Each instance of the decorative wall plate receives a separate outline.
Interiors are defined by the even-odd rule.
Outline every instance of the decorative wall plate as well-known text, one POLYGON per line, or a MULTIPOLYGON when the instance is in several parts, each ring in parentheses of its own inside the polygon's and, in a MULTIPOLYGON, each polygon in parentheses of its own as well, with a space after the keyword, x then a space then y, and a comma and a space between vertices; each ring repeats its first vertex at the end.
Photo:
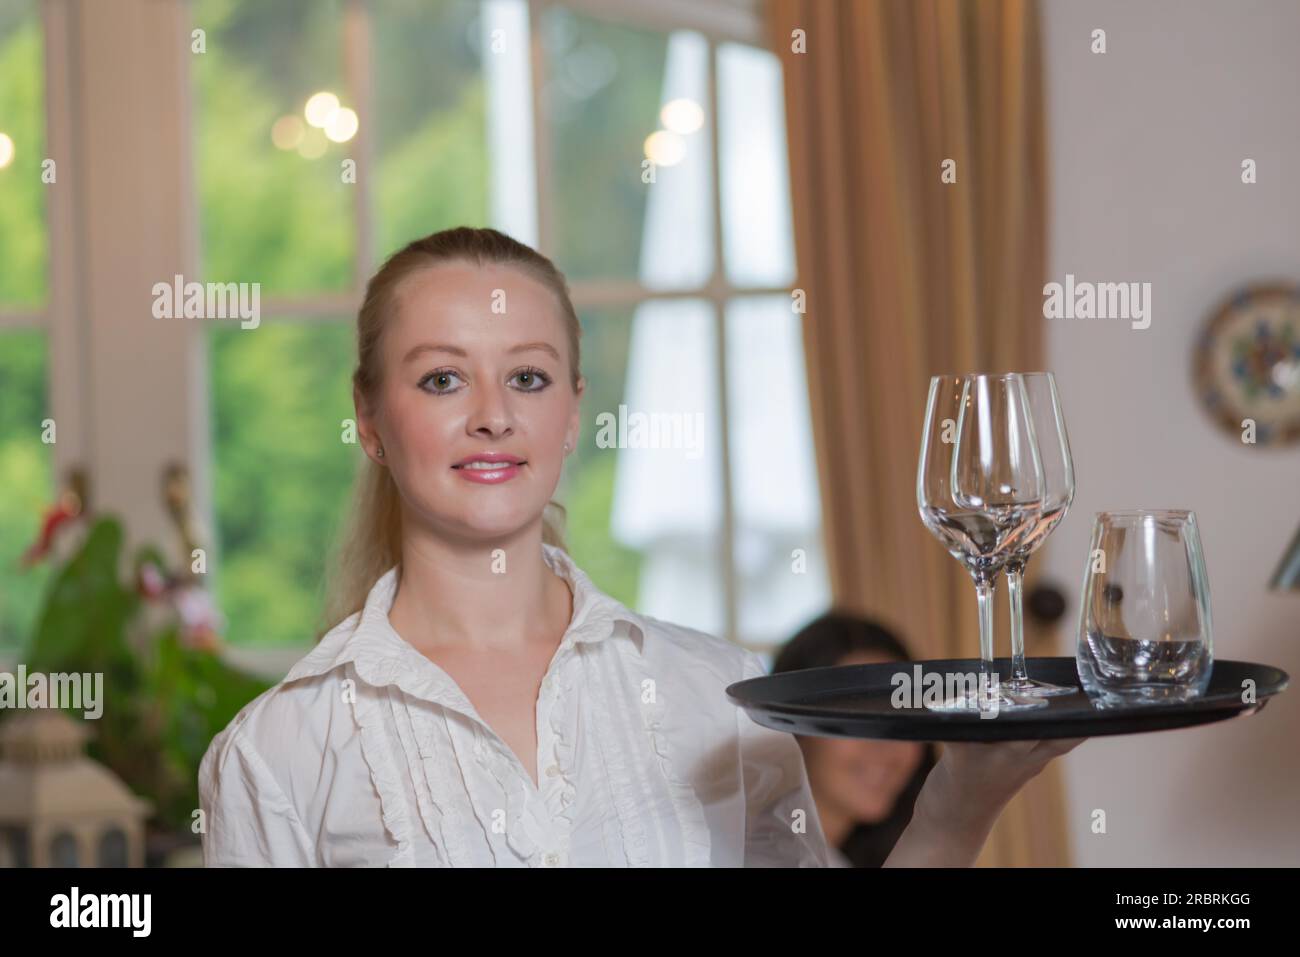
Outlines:
POLYGON ((1195 349, 1194 374, 1196 392, 1208 412, 1220 425, 1240 441, 1245 427, 1242 420, 1251 419, 1255 424, 1255 442, 1260 445, 1281 445, 1300 441, 1300 286, 1281 284, 1250 286, 1228 298, 1207 321, 1195 349))

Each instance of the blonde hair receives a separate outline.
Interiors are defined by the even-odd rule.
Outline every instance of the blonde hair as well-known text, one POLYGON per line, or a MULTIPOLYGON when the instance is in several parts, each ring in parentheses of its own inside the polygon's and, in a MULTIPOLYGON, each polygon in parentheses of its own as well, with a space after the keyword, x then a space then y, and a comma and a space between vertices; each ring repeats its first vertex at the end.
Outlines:
MULTIPOLYGON (((383 374, 380 345, 384 328, 394 311, 396 289, 406 277, 421 269, 452 261, 507 265, 520 269, 555 293, 566 328, 571 372, 571 384, 576 394, 580 377, 580 324, 564 276, 549 259, 530 247, 494 229, 462 226, 437 232, 414 241, 388 258, 367 284, 365 297, 357 318, 357 364, 352 379, 357 391, 367 403, 377 397, 383 374)), ((401 561, 401 520, 400 495, 389 470, 364 455, 354 485, 352 505, 327 581, 324 627, 317 636, 361 609, 372 586, 389 569, 401 561)), ((543 511, 543 541, 563 549, 565 509, 552 500, 543 511)))

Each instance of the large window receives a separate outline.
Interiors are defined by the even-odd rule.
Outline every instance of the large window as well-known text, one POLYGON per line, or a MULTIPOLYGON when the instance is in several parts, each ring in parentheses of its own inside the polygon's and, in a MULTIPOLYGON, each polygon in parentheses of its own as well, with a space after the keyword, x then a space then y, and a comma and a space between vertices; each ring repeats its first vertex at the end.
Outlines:
POLYGON ((229 641, 238 645, 302 647, 319 619, 325 557, 343 517, 359 450, 342 442, 342 421, 353 416, 350 377, 355 358, 354 317, 364 282, 379 260, 411 239, 447 225, 487 221, 485 91, 475 42, 481 9, 477 2, 383 2, 365 5, 315 0, 263 3, 197 0, 192 21, 206 32, 208 52, 196 60, 195 97, 202 268, 206 279, 261 283, 264 319, 257 329, 213 329, 209 337, 215 511, 219 553, 215 576, 229 641), (338 97, 338 108, 360 114, 357 131, 321 129, 306 116, 305 104, 318 92, 338 97), (344 182, 341 165, 346 158, 358 162, 356 182, 344 182))
POLYGON ((28 641, 48 573, 45 564, 27 570, 20 561, 24 551, 37 539, 43 509, 50 505, 52 457, 43 423, 49 416, 47 380, 48 248, 45 189, 42 179, 42 161, 46 155, 44 119, 44 61, 41 24, 37 0, 6 0, 0 4, 0 657, 14 657, 28 641))
POLYGON ((794 272, 779 63, 747 38, 703 22, 680 28, 633 2, 529 3, 524 0, 281 0, 277 3, 195 0, 191 19, 206 32, 207 52, 194 63, 195 155, 203 279, 262 283, 264 319, 256 330, 231 327, 209 333, 217 588, 235 645, 303 647, 317 618, 326 547, 343 515, 358 448, 340 441, 340 422, 351 415, 352 325, 364 282, 385 255, 414 238, 453 225, 493 225, 542 250, 567 274, 582 322, 583 434, 557 497, 567 506, 569 549, 598 585, 632 607, 761 648, 781 639, 827 603, 798 316, 788 295, 794 272), (674 425, 668 448, 598 443, 603 420, 634 440, 636 416, 674 425), (324 91, 326 100, 324 131, 307 114, 308 99, 324 91), (339 176, 347 158, 358 164, 355 184, 339 176))

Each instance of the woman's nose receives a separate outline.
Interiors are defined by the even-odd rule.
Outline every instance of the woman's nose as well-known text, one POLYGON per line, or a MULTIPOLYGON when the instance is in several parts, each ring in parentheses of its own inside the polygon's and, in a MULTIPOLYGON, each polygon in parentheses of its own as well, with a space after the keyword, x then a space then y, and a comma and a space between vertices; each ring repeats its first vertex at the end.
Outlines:
POLYGON ((475 433, 486 432, 492 435, 506 435, 512 428, 510 405, 503 386, 495 385, 481 386, 475 390, 470 415, 469 430, 475 433))

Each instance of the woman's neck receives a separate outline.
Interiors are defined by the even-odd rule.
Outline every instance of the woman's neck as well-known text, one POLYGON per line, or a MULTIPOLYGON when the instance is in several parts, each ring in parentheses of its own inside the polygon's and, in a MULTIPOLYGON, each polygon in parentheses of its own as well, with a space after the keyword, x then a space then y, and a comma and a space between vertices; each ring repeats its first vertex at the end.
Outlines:
POLYGON ((539 640, 553 641, 557 627, 562 634, 572 617, 572 596, 566 583, 552 571, 543 558, 539 527, 536 532, 489 544, 461 543, 409 534, 403 536, 399 584, 388 619, 403 638, 418 649, 442 646, 471 646, 511 648, 539 640))

